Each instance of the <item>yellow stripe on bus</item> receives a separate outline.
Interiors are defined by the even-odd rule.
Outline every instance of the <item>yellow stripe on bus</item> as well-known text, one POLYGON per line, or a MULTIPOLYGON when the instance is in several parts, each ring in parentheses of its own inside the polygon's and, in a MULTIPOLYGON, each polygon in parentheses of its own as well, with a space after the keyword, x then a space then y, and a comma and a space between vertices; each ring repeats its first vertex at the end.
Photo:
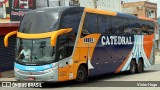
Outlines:
POLYGON ((117 16, 117 13, 112 11, 108 11, 95 9, 89 8, 85 8, 84 12, 93 13, 100 14, 113 16, 117 16))
POLYGON ((138 19, 151 21, 154 21, 154 19, 143 17, 138 16, 138 19))
POLYGON ((48 38, 52 36, 54 32, 55 31, 51 32, 44 33, 34 34, 29 34, 18 32, 17 33, 17 37, 21 38, 30 39, 35 39, 48 38))

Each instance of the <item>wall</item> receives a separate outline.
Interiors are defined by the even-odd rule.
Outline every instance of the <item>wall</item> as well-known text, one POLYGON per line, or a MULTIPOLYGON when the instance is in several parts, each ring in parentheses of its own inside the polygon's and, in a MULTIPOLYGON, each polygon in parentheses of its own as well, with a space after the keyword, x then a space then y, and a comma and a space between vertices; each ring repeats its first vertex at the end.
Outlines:
POLYGON ((136 2, 124 3, 122 7, 123 10, 121 10, 125 13, 130 12, 129 14, 134 14, 138 16, 146 17, 150 18, 157 19, 157 5, 158 4, 144 1, 142 2, 136 2))
POLYGON ((93 8, 97 7, 99 9, 108 10, 112 11, 121 12, 121 0, 113 0, 115 1, 111 0, 79 0, 80 4, 80 6, 93 8), (94 2, 95 1, 97 2, 94 2))
POLYGON ((145 2, 133 2, 131 3, 124 3, 122 7, 123 10, 121 10, 125 13, 130 12, 131 8, 132 9, 132 13, 129 14, 136 14, 134 15, 145 17, 146 16, 145 9, 145 2), (127 9, 128 9, 128 10, 127 11, 127 9))
POLYGON ((94 1, 92 0, 79 0, 80 6, 84 7, 95 8, 94 1))

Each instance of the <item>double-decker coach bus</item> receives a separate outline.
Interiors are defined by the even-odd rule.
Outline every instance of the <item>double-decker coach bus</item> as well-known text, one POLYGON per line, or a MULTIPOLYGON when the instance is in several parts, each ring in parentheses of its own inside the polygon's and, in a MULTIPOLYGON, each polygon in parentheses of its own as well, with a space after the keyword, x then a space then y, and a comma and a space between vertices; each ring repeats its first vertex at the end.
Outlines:
POLYGON ((154 61, 154 30, 155 26, 154 24, 154 20, 148 18, 138 17, 121 13, 114 12, 88 8, 78 7, 60 7, 56 8, 46 8, 34 10, 26 14, 23 18, 20 24, 19 30, 7 34, 4 39, 4 44, 7 48, 9 37, 16 34, 17 38, 16 52, 16 56, 14 68, 15 76, 16 80, 50 81, 62 81, 71 80, 84 81, 90 76, 95 76, 108 73, 117 73, 125 71, 129 71, 130 73, 141 72, 147 67, 151 66, 154 61))

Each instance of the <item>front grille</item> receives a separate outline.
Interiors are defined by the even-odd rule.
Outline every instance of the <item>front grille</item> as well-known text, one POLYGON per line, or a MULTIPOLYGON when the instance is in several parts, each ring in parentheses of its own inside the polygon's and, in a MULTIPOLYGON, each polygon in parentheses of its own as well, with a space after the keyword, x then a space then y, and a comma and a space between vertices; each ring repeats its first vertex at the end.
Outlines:
POLYGON ((45 73, 42 71, 35 72, 23 71, 20 70, 16 72, 19 72, 17 73, 28 75, 41 75, 45 73))

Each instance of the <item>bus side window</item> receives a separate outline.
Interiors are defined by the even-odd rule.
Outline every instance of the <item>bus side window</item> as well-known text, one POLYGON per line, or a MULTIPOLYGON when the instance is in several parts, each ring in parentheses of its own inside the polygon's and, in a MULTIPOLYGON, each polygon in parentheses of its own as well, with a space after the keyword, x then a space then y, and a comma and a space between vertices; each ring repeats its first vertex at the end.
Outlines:
MULTIPOLYGON (((140 28, 142 36, 143 35, 149 35, 148 29, 146 24, 144 20, 139 20, 140 24, 140 28)), ((139 34, 139 33, 138 32, 138 34, 139 34)))
POLYGON ((98 15, 98 23, 99 33, 104 34, 112 34, 111 23, 111 17, 102 15, 98 15))
POLYGON ((123 25, 124 33, 122 34, 131 34, 133 26, 133 20, 129 19, 125 19, 125 17, 123 21, 123 25))
POLYGON ((157 25, 156 27, 154 23, 155 22, 148 22, 148 29, 149 35, 150 35, 154 33, 155 27, 157 28, 157 25))
POLYGON ((69 38, 70 34, 65 34, 58 37, 58 43, 57 48, 58 46, 57 50, 58 48, 58 52, 57 56, 58 60, 61 60, 70 56, 71 56, 71 55, 73 51, 73 47, 72 48, 71 43, 73 45, 74 41, 73 43, 69 38))
POLYGON ((72 31, 71 32, 66 34, 67 35, 63 35, 59 37, 59 46, 58 44, 59 49, 59 51, 58 49, 59 53, 57 57, 59 60, 60 58, 60 60, 68 57, 71 56, 72 53, 74 48, 77 35, 79 27, 79 26, 81 19, 83 11, 78 10, 74 11, 68 11, 64 13, 63 12, 62 19, 60 26, 60 29, 71 28, 72 28, 72 31))
POLYGON ((72 33, 74 33, 75 34, 75 38, 76 36, 77 35, 80 22, 82 16, 82 12, 80 11, 75 11, 73 12, 68 12, 65 14, 64 15, 62 18, 62 22, 60 26, 61 29, 68 28, 72 28, 72 33))
POLYGON ((97 22, 97 15, 93 14, 89 14, 87 13, 85 18, 82 30, 81 37, 82 38, 90 34, 97 33, 98 33, 97 22))
POLYGON ((112 20, 112 30, 113 34, 123 34, 124 32, 124 26, 122 22, 123 22, 123 18, 117 17, 113 17, 112 20))
POLYGON ((140 24, 139 20, 134 20, 134 24, 132 30, 132 34, 136 34, 134 35, 138 34, 136 35, 141 34, 141 22, 140 24))

